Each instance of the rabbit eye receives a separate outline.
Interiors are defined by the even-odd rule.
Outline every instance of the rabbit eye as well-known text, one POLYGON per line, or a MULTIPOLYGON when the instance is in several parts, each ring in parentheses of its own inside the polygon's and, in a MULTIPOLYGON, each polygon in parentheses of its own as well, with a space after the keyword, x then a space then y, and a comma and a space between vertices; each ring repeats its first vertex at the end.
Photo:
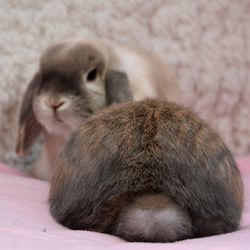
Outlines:
POLYGON ((95 80, 97 76, 97 68, 95 68, 91 70, 87 75, 86 80, 90 82, 95 80))

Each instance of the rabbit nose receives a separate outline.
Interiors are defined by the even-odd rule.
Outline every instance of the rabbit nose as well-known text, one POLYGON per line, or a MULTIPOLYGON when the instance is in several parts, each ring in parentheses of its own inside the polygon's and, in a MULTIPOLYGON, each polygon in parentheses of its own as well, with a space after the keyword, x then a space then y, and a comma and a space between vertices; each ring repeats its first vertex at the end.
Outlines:
POLYGON ((55 110, 62 106, 64 103, 64 101, 61 102, 56 104, 51 105, 51 107, 55 110))
POLYGON ((50 108, 54 110, 55 111, 61 107, 65 102, 66 101, 58 100, 60 101, 55 101, 49 100, 48 104, 50 108))

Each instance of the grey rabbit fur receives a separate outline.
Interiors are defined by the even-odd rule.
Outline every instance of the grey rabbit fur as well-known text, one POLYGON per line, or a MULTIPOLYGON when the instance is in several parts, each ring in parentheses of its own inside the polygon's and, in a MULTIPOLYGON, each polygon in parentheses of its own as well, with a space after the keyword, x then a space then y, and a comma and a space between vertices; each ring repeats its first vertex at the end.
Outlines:
POLYGON ((231 232, 239 228, 243 205, 243 186, 241 176, 233 156, 220 137, 211 129, 209 125, 188 109, 174 103, 148 99, 148 100, 118 104, 109 107, 91 117, 74 132, 65 146, 57 162, 51 184, 49 199, 51 215, 61 224, 71 229, 95 231, 119 236, 129 241, 158 242, 169 242, 196 237, 202 237, 231 232))
POLYGON ((18 136, 16 148, 16 152, 21 156, 25 156, 32 146, 37 137, 42 133, 44 140, 43 147, 39 158, 32 169, 31 174, 40 179, 50 181, 53 171, 52 166, 64 143, 75 129, 90 116, 97 111, 115 102, 122 102, 128 100, 139 100, 150 97, 180 101, 179 87, 169 69, 159 58, 152 53, 138 48, 132 48, 126 45, 96 38, 84 38, 80 39, 73 39, 49 46, 44 52, 41 57, 39 68, 28 86, 24 95, 20 111, 18 136), (119 80, 121 72, 126 74, 130 83, 119 80), (118 95, 115 99, 114 92, 118 95), (125 84, 129 84, 129 89, 125 84), (118 87, 119 91, 114 90, 118 87), (112 103, 110 101, 112 97, 112 103))

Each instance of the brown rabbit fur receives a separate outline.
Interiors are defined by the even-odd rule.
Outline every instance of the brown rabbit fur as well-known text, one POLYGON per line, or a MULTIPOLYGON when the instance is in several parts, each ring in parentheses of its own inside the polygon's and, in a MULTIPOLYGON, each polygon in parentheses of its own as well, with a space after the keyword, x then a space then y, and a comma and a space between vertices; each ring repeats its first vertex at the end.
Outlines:
POLYGON ((71 136, 59 158, 55 170, 51 185, 50 196, 50 210, 54 218, 63 225, 72 229, 90 230, 117 235, 129 241, 166 242, 195 237, 201 237, 230 232, 237 229, 240 222, 243 205, 243 187, 240 173, 231 153, 222 140, 204 121, 187 109, 173 103, 154 100, 150 100, 114 105, 91 117, 71 136))
POLYGON ((24 95, 20 113, 18 138, 17 142, 16 151, 19 155, 25 155, 39 135, 42 131, 45 142, 40 157, 34 166, 32 174, 40 179, 51 180, 52 171, 51 167, 56 157, 59 153, 64 142, 75 129, 87 118, 95 112, 113 103, 128 101, 133 99, 138 100, 148 97, 153 97, 172 100, 179 101, 179 87, 166 66, 154 55, 141 49, 134 49, 127 46, 109 41, 103 41, 100 39, 82 39, 78 40, 69 40, 48 47, 42 55, 39 68, 29 85, 24 95), (129 82, 121 79, 121 74, 125 74, 129 78, 129 82), (129 83, 129 87, 125 86, 129 83))

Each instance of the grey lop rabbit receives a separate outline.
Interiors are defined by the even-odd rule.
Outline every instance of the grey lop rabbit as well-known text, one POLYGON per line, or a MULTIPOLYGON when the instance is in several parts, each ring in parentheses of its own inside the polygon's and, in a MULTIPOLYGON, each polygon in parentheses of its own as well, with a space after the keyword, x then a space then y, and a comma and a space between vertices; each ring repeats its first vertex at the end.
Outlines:
POLYGON ((16 148, 16 152, 21 156, 25 156, 32 146, 37 137, 42 133, 44 138, 44 142, 41 154, 32 171, 32 175, 40 179, 50 181, 52 174, 52 166, 64 143, 72 132, 87 118, 98 110, 115 103, 131 100, 138 100, 148 97, 153 97, 172 100, 179 101, 179 89, 178 85, 169 71, 167 66, 155 55, 142 49, 138 49, 132 48, 123 44, 91 38, 91 39, 84 38, 68 40, 48 47, 42 55, 40 62, 39 68, 28 86, 24 95, 20 111, 18 136, 16 148), (125 73, 129 79, 129 88, 127 88, 126 83, 120 82, 120 72, 125 73))
POLYGON ((51 215, 60 223, 68 228, 95 231, 119 236, 129 241, 160 242, 169 242, 196 237, 201 237, 231 232, 238 228, 241 217, 243 205, 243 186, 241 176, 234 159, 231 153, 222 140, 204 121, 187 109, 171 102, 150 99, 147 100, 114 105, 92 116, 72 135, 58 159, 52 180, 49 199, 51 215))

